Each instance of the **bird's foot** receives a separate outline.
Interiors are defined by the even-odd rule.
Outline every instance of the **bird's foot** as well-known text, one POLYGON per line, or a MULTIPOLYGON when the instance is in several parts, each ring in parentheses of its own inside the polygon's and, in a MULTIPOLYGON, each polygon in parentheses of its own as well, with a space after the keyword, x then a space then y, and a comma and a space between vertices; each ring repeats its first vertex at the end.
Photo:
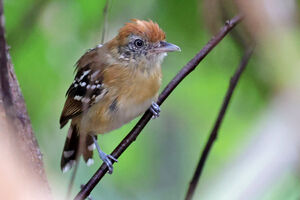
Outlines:
POLYGON ((107 165, 108 169, 108 173, 111 174, 112 174, 113 170, 113 162, 111 161, 118 162, 118 160, 111 155, 107 154, 101 150, 99 145, 94 135, 93 138, 94 143, 96 146, 100 159, 107 165))
POLYGON ((113 173, 113 164, 111 160, 115 161, 113 162, 118 162, 117 159, 112 156, 112 155, 104 153, 102 150, 100 153, 99 151, 99 155, 102 161, 107 165, 108 169, 108 173, 111 174, 113 173))
POLYGON ((154 102, 153 101, 150 107, 150 111, 151 111, 153 115, 152 118, 154 119, 159 117, 160 116, 160 112, 161 110, 158 104, 154 102))

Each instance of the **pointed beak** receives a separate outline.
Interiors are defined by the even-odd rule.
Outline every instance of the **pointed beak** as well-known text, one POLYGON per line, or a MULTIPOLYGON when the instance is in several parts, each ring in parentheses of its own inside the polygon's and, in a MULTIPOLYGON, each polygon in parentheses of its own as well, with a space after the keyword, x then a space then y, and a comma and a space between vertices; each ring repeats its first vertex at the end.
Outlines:
POLYGON ((181 50, 178 46, 164 41, 160 41, 159 45, 158 46, 153 48, 153 52, 156 53, 172 52, 177 51, 181 51, 181 50))

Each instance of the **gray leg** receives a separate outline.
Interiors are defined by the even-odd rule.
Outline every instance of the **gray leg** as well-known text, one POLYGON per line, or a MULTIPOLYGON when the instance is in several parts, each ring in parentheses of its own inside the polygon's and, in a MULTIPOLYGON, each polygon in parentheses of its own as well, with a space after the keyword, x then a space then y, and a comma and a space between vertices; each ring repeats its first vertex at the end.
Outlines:
POLYGON ((112 156, 103 152, 100 148, 100 147, 95 137, 96 136, 92 136, 94 143, 96 146, 100 159, 107 165, 109 170, 109 174, 112 174, 113 170, 112 162, 111 160, 115 161, 116 163, 117 161, 117 159, 116 159, 112 156))
POLYGON ((153 101, 150 107, 150 111, 152 112, 153 116, 152 118, 154 119, 159 117, 160 116, 160 112, 161 110, 158 104, 154 102, 153 101))

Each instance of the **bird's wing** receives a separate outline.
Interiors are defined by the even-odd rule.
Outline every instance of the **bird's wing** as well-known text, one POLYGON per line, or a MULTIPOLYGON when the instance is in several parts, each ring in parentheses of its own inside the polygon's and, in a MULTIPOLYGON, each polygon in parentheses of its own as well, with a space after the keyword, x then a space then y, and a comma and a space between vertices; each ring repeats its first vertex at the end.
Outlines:
MULTIPOLYGON (((73 118, 79 115, 88 109, 94 104, 100 100, 105 96, 108 91, 105 87, 103 83, 103 79, 102 74, 103 67, 99 66, 100 67, 93 67, 91 66, 96 64, 94 62, 87 63, 89 62, 83 62, 82 60, 85 56, 89 56, 91 52, 87 52, 79 61, 82 62, 81 66, 77 66, 77 72, 75 78, 73 82, 66 93, 67 99, 64 106, 60 119, 60 123, 61 129, 68 121, 68 120, 73 118), (84 63, 85 67, 81 67, 84 63)), ((95 65, 101 65, 99 62, 95 65)))

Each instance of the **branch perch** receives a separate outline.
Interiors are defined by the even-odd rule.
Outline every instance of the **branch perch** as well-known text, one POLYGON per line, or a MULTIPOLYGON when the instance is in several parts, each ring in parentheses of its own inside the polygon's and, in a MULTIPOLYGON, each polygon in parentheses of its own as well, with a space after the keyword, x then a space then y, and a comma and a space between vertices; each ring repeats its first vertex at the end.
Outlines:
POLYGON ((201 156, 196 169, 194 173, 193 177, 191 181, 186 195, 185 200, 191 200, 195 191, 197 185, 202 172, 209 153, 212 147, 212 146, 217 138, 219 129, 221 125, 231 99, 233 93, 235 89, 241 75, 246 67, 251 56, 253 52, 253 48, 249 48, 245 53, 242 59, 241 60, 240 64, 232 78, 231 78, 229 86, 226 94, 224 98, 223 103, 216 120, 207 142, 201 156))
MULTIPOLYGON (((161 105, 171 93, 183 79, 197 67, 197 66, 216 45, 242 20, 242 16, 238 15, 226 22, 225 26, 221 29, 219 33, 208 42, 198 54, 183 67, 180 71, 171 81, 166 87, 160 95, 157 102, 158 105, 161 105)), ((132 142, 136 140, 137 137, 146 125, 150 120, 152 116, 152 112, 146 111, 145 113, 134 127, 130 132, 121 142, 115 149, 111 155, 116 158, 119 158, 124 151, 129 147, 132 142)), ((89 183, 85 184, 75 198, 75 200, 82 200, 86 198, 90 194, 93 189, 107 172, 108 170, 107 166, 103 163, 100 167, 88 182, 89 183)))

